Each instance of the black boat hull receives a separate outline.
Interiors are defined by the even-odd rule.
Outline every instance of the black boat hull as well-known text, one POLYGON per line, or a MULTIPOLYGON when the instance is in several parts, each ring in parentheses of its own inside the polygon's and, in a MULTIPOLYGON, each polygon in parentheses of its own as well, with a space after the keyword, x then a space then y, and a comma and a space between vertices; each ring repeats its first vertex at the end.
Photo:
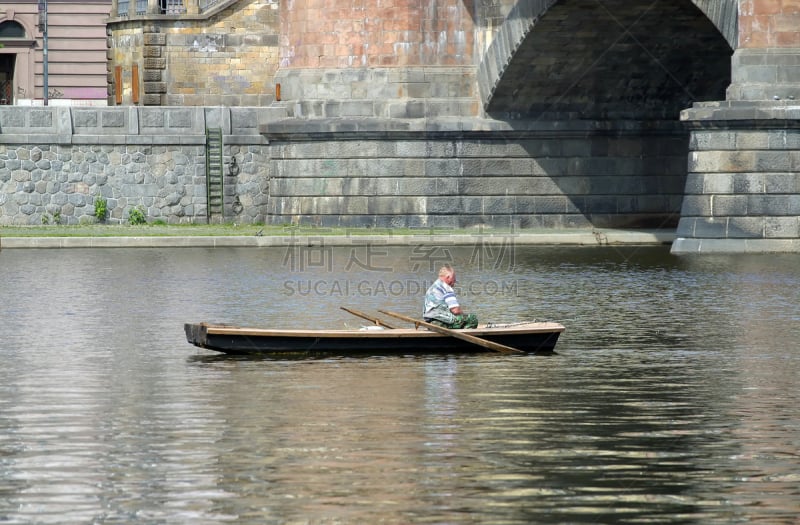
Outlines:
MULTIPOLYGON (((188 323, 184 326, 188 342, 198 347, 230 354, 344 355, 415 355, 461 352, 477 353, 493 351, 458 339, 426 330, 402 329, 370 330, 273 330, 236 327, 203 323, 188 323)), ((529 323, 519 326, 466 330, 462 332, 524 351, 528 353, 552 352, 564 327, 556 323, 529 323)))

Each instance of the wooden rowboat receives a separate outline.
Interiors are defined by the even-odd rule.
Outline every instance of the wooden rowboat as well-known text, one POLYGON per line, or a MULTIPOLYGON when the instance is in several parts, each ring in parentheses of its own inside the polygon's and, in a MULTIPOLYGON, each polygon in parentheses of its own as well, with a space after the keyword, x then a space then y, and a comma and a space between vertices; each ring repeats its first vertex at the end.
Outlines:
MULTIPOLYGON (((345 330, 307 330, 250 328, 219 324, 201 323, 187 323, 184 327, 188 342, 201 348, 232 354, 271 354, 300 357, 318 355, 369 355, 373 356, 392 355, 418 355, 436 353, 469 352, 490 352, 490 350, 450 336, 423 328, 387 328, 376 326, 345 330)), ((465 329, 458 332, 512 347, 528 353, 543 352, 552 352, 560 335, 565 329, 562 324, 551 322, 526 322, 503 325, 489 325, 472 329, 465 329)))

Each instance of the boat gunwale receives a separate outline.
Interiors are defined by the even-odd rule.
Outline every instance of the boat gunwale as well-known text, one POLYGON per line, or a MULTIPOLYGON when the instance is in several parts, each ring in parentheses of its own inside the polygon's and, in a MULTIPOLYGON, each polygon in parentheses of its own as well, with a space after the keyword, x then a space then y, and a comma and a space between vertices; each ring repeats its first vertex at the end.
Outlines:
MULTIPOLYGON (((267 337, 289 337, 308 338, 312 337, 337 338, 399 338, 404 337, 445 338, 450 336, 425 329, 406 328, 388 329, 313 329, 309 330, 299 329, 280 329, 252 328, 226 325, 203 323, 196 323, 210 335, 221 335, 267 337)), ((549 333, 564 333, 565 327, 559 323, 551 322, 533 322, 516 326, 498 326, 458 330, 463 333, 476 336, 519 335, 549 333)))

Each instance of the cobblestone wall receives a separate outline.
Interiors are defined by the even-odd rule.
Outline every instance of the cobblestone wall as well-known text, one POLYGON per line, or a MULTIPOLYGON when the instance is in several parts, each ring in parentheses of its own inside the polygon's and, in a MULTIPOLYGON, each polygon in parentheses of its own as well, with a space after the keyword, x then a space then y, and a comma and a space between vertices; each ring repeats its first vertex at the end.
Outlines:
POLYGON ((133 147, 114 145, 94 146, 84 145, 38 146, 1 144, 0 149, 0 224, 80 224, 97 222, 94 205, 97 198, 106 199, 108 210, 107 223, 127 222, 131 209, 139 207, 150 220, 163 220, 167 222, 191 222, 205 215, 205 196, 204 173, 196 173, 196 167, 204 162, 204 148, 200 146, 145 146, 133 147))
POLYGON ((268 189, 266 145, 257 129, 257 114, 247 109, 157 108, 9 108, 0 108, 0 225, 53 223, 72 224, 96 222, 95 201, 99 198, 106 200, 108 213, 104 220, 110 223, 127 223, 132 209, 140 208, 148 221, 163 221, 167 223, 202 223, 207 221, 206 164, 206 127, 221 127, 225 137, 224 153, 226 178, 225 215, 212 217, 212 221, 264 222, 268 189), (239 172, 230 175, 230 161, 235 155, 239 172))

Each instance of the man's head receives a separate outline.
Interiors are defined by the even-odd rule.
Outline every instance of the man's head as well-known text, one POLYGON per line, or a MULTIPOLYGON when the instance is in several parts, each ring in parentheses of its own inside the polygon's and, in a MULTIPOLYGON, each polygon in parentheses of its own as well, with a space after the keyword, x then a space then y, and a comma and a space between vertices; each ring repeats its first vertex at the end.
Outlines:
POLYGON ((454 285, 456 281, 456 273, 453 267, 449 264, 446 264, 441 267, 439 271, 438 276, 443 282, 450 286, 454 285))

